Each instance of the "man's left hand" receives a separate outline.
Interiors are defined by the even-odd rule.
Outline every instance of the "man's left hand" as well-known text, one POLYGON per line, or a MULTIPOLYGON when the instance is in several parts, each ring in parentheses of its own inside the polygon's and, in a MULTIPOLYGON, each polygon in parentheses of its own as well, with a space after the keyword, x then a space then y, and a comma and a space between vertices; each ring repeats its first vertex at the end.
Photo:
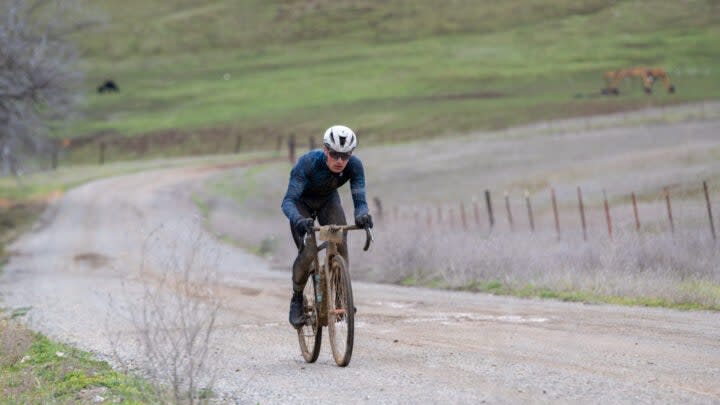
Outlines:
POLYGON ((355 218, 355 223, 358 227, 367 228, 373 228, 373 223, 372 218, 370 214, 364 214, 355 218))

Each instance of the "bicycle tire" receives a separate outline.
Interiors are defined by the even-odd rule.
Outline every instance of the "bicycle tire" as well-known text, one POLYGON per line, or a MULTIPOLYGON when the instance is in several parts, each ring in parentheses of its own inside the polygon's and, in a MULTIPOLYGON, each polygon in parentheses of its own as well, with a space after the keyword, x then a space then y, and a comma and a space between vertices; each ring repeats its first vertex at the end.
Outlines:
POLYGON ((328 328, 331 347, 334 359, 338 366, 344 367, 349 364, 352 354, 354 338, 354 308, 351 281, 345 260, 339 255, 334 255, 330 262, 330 267, 327 280, 328 294, 327 300, 328 310, 328 328))
POLYGON ((307 320, 305 325, 297 329, 300 348, 302 356, 307 363, 312 363, 316 361, 320 352, 322 337, 322 329, 318 314, 318 307, 316 302, 318 283, 315 277, 315 273, 311 273, 303 293, 305 314, 307 320))

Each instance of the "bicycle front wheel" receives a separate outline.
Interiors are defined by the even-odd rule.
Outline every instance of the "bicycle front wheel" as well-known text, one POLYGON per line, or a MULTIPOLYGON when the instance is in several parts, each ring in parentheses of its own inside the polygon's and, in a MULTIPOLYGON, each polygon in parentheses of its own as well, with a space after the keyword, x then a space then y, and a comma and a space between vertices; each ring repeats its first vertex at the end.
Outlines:
POLYGON ((350 361, 352 353, 354 336, 354 310, 353 297, 350 277, 345 260, 340 255, 334 255, 330 263, 330 268, 328 272, 328 326, 330 341, 334 359, 339 366, 343 367, 348 365, 350 361))
POLYGON ((297 330, 301 352, 306 362, 311 363, 316 361, 320 352, 322 333, 322 327, 318 316, 319 308, 316 299, 319 287, 316 275, 318 273, 312 273, 307 282, 303 293, 304 299, 304 304, 305 324, 297 330))

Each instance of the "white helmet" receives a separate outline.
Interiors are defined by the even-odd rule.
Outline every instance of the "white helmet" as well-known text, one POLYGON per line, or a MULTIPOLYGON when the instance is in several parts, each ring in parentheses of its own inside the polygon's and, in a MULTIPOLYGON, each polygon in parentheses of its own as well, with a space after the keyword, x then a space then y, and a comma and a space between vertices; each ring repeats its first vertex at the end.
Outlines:
POLYGON ((343 153, 349 153, 353 151, 357 145, 357 137, 351 129, 345 126, 339 125, 334 125, 326 130, 324 136, 324 145, 329 149, 343 153))

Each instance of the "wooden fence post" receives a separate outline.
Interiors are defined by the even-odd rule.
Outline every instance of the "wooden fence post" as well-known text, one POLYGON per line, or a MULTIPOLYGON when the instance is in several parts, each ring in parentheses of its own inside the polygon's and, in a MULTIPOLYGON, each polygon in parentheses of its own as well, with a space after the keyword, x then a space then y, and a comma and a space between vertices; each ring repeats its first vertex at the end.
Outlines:
POLYGON ((530 194, 528 190, 525 190, 525 196, 528 214, 530 228, 532 233, 535 229, 534 221, 534 217, 530 199, 530 194))
POLYGON ((703 187, 706 201, 709 220, 710 227, 712 236, 714 241, 716 240, 716 234, 714 226, 712 211, 709 195, 707 183, 706 181, 703 181, 703 187))
POLYGON ((634 192, 632 192, 631 195, 633 208, 636 230, 638 233, 640 230, 640 223, 639 219, 637 203, 636 196, 634 192))
POLYGON ((295 156, 296 158, 295 151, 296 144, 295 139, 295 135, 291 133, 288 143, 288 154, 289 160, 291 164, 295 164, 295 156))
POLYGON ((561 232, 560 228, 558 211, 556 198, 555 189, 551 187, 551 197, 554 216, 555 228, 556 228, 557 240, 561 240, 561 232))
POLYGON ((309 150, 311 151, 315 149, 316 148, 315 144, 315 140, 314 136, 310 136, 309 139, 309 150))
POLYGON ((283 141, 283 137, 282 135, 278 135, 277 138, 276 148, 276 152, 280 152, 281 150, 282 145, 283 141))
POLYGON ((509 226, 512 233, 514 231, 514 227, 512 214, 509 199, 509 192, 506 190, 504 193, 505 203, 508 219, 509 226))
POLYGON ((104 141, 100 143, 99 148, 99 164, 102 165, 103 165, 105 161, 105 156, 106 144, 104 141))
POLYGON ((460 215, 463 229, 466 230, 468 229, 467 223, 465 209, 464 204, 465 203, 461 202, 460 207, 460 215))
POLYGON ((672 212, 670 199, 670 195, 668 187, 664 187, 664 193, 666 201, 668 217, 672 234, 674 235, 674 229, 675 231, 672 212))
POLYGON ((612 240, 613 238, 612 223, 609 208, 609 204, 606 192, 605 188, 604 190, 603 188, 604 206, 605 214, 609 238, 612 240))
POLYGON ((494 226, 494 218, 492 206, 491 199, 490 191, 486 189, 485 192, 485 198, 489 220, 491 230, 494 226))
POLYGON ((587 231, 585 218, 584 207, 581 188, 578 185, 577 190, 578 200, 581 219, 581 223, 583 232, 583 237, 584 241, 587 241, 587 231))
POLYGON ((242 139, 241 135, 236 135, 236 140, 235 144, 234 151, 235 154, 239 153, 242 139))
POLYGON ((480 222, 479 205, 476 199, 473 199, 473 207, 476 224, 479 228, 480 225, 480 222))

